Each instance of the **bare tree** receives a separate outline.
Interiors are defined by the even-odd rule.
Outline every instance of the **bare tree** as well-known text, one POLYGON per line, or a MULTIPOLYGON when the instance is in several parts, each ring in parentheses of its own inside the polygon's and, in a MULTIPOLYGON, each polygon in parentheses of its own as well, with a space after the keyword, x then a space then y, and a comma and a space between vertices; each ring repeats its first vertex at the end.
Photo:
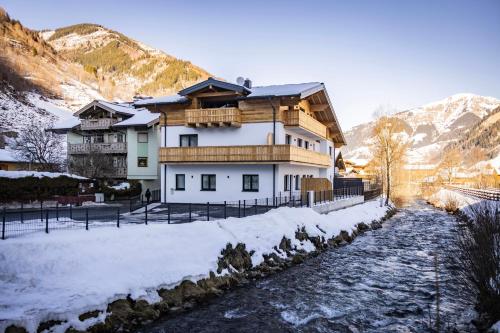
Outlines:
POLYGON ((88 178, 97 179, 101 179, 108 178, 112 172, 113 173, 115 169, 113 163, 113 159, 111 155, 100 152, 96 149, 91 148, 90 152, 82 156, 74 156, 70 158, 69 165, 71 172, 88 178))
POLYGON ((56 134, 49 129, 48 131, 45 125, 51 126, 51 124, 36 123, 33 119, 30 124, 23 129, 16 140, 13 148, 16 150, 16 154, 19 160, 26 161, 33 164, 36 164, 39 169, 43 171, 60 171, 65 158, 61 135, 56 134))
POLYGON ((371 149, 374 160, 379 165, 380 169, 381 177, 385 186, 385 194, 386 198, 385 203, 387 206, 391 197, 394 184, 393 180, 396 173, 397 167, 401 168, 405 162, 405 158, 409 145, 407 141, 407 137, 403 134, 404 128, 400 120, 394 117, 385 116, 381 116, 376 122, 373 129, 373 141, 371 149))
POLYGON ((450 183, 453 181, 455 174, 456 169, 460 166, 461 162, 461 155, 458 149, 454 148, 444 153, 443 157, 440 162, 439 167, 445 174, 446 182, 450 183))

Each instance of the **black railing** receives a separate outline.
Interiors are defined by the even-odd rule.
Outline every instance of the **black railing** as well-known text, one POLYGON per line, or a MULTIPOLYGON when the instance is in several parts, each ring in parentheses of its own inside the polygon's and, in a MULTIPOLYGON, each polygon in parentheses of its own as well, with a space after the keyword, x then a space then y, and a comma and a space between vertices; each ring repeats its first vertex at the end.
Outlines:
POLYGON ((470 196, 486 200, 496 201, 500 201, 500 189, 479 189, 469 188, 453 185, 446 185, 445 188, 464 194, 470 196))
POLYGON ((306 193, 290 191, 280 192, 274 197, 233 201, 198 203, 177 203, 155 204, 150 207, 139 197, 128 199, 122 202, 114 200, 113 205, 93 206, 62 206, 34 208, 6 209, 1 210, 1 239, 4 239, 34 232, 49 232, 60 229, 91 229, 104 226, 114 226, 118 228, 123 224, 174 223, 187 223, 197 221, 210 221, 234 217, 239 218, 262 214, 279 207, 305 207, 323 204, 337 200, 364 195, 363 188, 343 188, 332 191, 316 191, 310 200, 310 196, 306 193))

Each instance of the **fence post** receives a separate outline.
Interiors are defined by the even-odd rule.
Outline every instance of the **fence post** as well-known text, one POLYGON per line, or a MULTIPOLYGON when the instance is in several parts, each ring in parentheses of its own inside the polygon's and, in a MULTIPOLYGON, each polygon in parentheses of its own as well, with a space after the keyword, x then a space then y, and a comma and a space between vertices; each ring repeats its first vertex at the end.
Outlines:
POLYGON ((88 215, 88 208, 86 208, 86 230, 89 230, 89 226, 88 215))
POLYGON ((145 210, 145 223, 147 226, 148 222, 148 206, 146 203, 145 210))
POLYGON ((281 190, 279 193, 279 206, 281 206, 281 190))
POLYGON ((45 232, 48 233, 49 233, 49 212, 50 211, 46 210, 45 223, 45 232))
POLYGON ((193 204, 189 203, 189 222, 193 221, 192 220, 192 205, 193 204))
POLYGON ((247 199, 243 200, 243 217, 247 216, 246 215, 246 200, 247 199))
POLYGON ((227 204, 225 200, 224 203, 224 219, 227 219, 227 204))
POLYGON ((21 223, 24 223, 24 219, 23 208, 23 202, 21 202, 21 211, 20 215, 21 219, 21 223))
POLYGON ((171 221, 170 218, 170 204, 167 204, 167 219, 169 225, 171 221))
POLYGON ((242 217, 241 216, 241 200, 238 200, 238 218, 242 217))
POLYGON ((58 201, 56 204, 56 220, 59 221, 59 214, 58 205, 58 201))
POLYGON ((42 222, 43 220, 43 206, 42 206, 43 204, 41 200, 40 201, 40 218, 42 222))
POLYGON ((258 214, 257 201, 257 199, 255 199, 255 214, 258 214))
POLYGON ((6 239, 5 238, 5 233, 6 217, 6 209, 4 206, 3 210, 2 225, 2 240, 6 239))
POLYGON ((117 226, 119 229, 120 225, 120 209, 118 206, 117 211, 117 226))
POLYGON ((270 208, 269 207, 268 203, 268 199, 266 196, 266 209, 270 208))
POLYGON ((207 203, 207 221, 209 221, 210 207, 210 205, 208 201, 207 203))

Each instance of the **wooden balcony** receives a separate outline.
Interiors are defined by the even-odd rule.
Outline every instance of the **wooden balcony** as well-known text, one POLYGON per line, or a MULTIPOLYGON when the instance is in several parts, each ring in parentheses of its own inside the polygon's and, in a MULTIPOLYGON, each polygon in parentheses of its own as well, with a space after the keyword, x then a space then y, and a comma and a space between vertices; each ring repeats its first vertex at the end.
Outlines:
POLYGON ((107 154, 127 154, 127 142, 122 142, 120 143, 95 143, 73 144, 68 144, 68 154, 88 154, 92 152, 107 154))
POLYGON ((119 121, 117 119, 109 118, 100 118, 98 119, 81 119, 81 124, 80 126, 81 130, 104 130, 108 129, 113 125, 119 121))
POLYGON ((241 125, 241 111, 237 108, 210 108, 208 109, 189 109, 185 110, 185 125, 189 127, 240 127, 241 125))
POLYGON ((304 112, 299 110, 293 110, 291 111, 286 111, 284 115, 284 122, 285 126, 290 127, 296 127, 307 131, 326 140, 327 136, 327 127, 319 121, 308 115, 304 112))
POLYGON ((113 178, 126 178, 127 176, 127 168, 125 167, 114 167, 113 169, 109 171, 104 173, 106 177, 113 178))
POLYGON ((160 163, 193 164, 230 163, 249 164, 262 164, 289 163, 311 165, 322 167, 327 167, 331 166, 331 159, 329 155, 320 153, 290 145, 252 145, 250 146, 216 146, 194 147, 164 147, 160 148, 160 163))

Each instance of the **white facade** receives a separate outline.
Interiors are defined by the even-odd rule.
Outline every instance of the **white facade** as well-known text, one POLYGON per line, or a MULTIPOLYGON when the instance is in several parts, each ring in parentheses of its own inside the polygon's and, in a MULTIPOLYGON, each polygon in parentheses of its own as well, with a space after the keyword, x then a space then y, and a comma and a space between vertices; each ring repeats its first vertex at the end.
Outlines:
MULTIPOLYGON (((262 199, 280 195, 287 196, 292 192, 300 191, 300 178, 305 177, 323 177, 333 181, 333 170, 334 160, 332 143, 313 134, 308 133, 298 129, 285 128, 281 122, 275 122, 276 144, 289 144, 299 146, 318 152, 329 154, 331 149, 332 167, 326 168, 288 163, 276 163, 273 176, 273 164, 161 164, 160 168, 161 178, 162 202, 190 202, 194 203, 215 202, 262 199), (243 175, 258 175, 258 191, 245 191, 243 187, 243 175), (215 175, 215 190, 202 190, 202 175, 215 175), (176 189, 176 175, 184 175, 184 189, 176 189), (285 186, 285 176, 287 176, 288 186, 285 186)), ((273 123, 268 122, 243 124, 239 127, 194 128, 183 126, 168 126, 166 130, 166 147, 180 147, 180 135, 197 135, 197 146, 206 146, 266 145, 272 143, 273 123)), ((161 127, 161 143, 165 147, 165 127, 161 127)))

